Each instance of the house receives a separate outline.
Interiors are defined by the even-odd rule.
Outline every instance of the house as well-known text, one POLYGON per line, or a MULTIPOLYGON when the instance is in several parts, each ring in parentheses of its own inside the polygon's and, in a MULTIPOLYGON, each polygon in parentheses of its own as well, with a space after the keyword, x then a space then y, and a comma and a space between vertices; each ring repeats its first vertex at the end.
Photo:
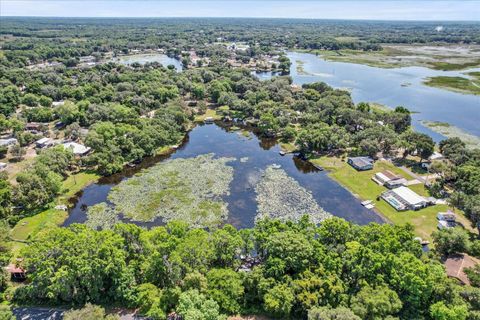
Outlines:
POLYGON ((17 144, 18 142, 19 141, 15 138, 6 138, 4 139, 0 139, 0 147, 6 146, 6 147, 17 144))
POLYGON ((464 271, 466 268, 470 268, 474 267, 478 264, 480 264, 479 260, 470 256, 467 254, 455 254, 450 256, 444 261, 444 265, 448 276, 454 278, 458 279, 461 283, 466 285, 470 285, 470 281, 464 271))
POLYGON ((448 221, 455 222, 456 220, 456 215, 452 212, 450 210, 446 212, 439 212, 437 215, 437 219, 440 221, 448 221))
POLYGON ((36 147, 41 149, 50 147, 50 146, 54 145, 54 141, 50 138, 45 137, 40 139, 35 142, 36 147))
POLYGON ((372 158, 363 156, 359 156, 361 157, 350 157, 347 159, 347 163, 349 164, 357 170, 360 171, 370 170, 373 169, 373 165, 374 161, 372 158))
POLYGON ((53 103, 52 101, 52 106, 54 107, 63 106, 65 102, 63 101, 54 101, 53 103))
POLYGON ((88 154, 90 152, 91 148, 75 142, 65 142, 67 143, 63 143, 64 148, 69 149, 73 152, 74 155, 79 156, 84 156, 88 154))
POLYGON ((398 211, 411 210, 417 210, 423 208, 427 206, 427 200, 410 189, 404 186, 399 187, 382 193, 381 197, 398 211))
POLYGON ((374 181, 378 184, 384 186, 385 186, 390 189, 392 189, 401 186, 405 186, 407 182, 407 180, 401 176, 395 174, 388 170, 383 171, 375 173, 372 179, 374 181))
POLYGON ((25 127, 25 130, 30 132, 33 133, 37 133, 41 131, 43 125, 41 123, 33 122, 29 122, 31 123, 27 123, 25 127))

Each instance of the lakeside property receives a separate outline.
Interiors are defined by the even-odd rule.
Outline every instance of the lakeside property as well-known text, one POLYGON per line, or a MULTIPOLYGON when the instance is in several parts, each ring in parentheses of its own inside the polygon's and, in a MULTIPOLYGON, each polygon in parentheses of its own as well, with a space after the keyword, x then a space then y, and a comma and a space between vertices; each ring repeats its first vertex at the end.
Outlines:
MULTIPOLYGON (((310 160, 311 162, 329 170, 329 176, 352 192, 352 194, 362 201, 369 200, 375 205, 376 211, 393 223, 403 225, 409 223, 413 225, 415 229, 415 233, 423 239, 431 240, 431 233, 436 230, 438 222, 437 217, 437 213, 447 211, 452 208, 445 204, 439 204, 431 206, 415 211, 412 210, 400 211, 395 210, 391 205, 378 197, 388 189, 373 181, 372 177, 375 173, 387 170, 408 180, 415 179, 403 170, 389 161, 383 160, 375 162, 373 170, 363 171, 357 171, 341 158, 326 156, 310 160)), ((429 193, 424 184, 420 183, 410 186, 413 191, 422 196, 428 197, 429 193)), ((474 231, 470 226, 470 224, 461 211, 457 210, 458 218, 458 222, 470 231, 474 231)))

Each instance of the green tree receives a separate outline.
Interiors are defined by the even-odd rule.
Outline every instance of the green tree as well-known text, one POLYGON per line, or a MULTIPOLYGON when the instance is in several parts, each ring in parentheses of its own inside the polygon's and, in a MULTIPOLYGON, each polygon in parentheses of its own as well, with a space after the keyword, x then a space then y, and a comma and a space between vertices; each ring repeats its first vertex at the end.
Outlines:
POLYGON ((213 299, 208 299, 205 295, 201 294, 196 290, 188 290, 190 291, 183 292, 180 296, 176 310, 177 313, 182 316, 184 320, 220 320, 227 318, 220 314, 218 305, 213 299))
POLYGON ((265 310, 274 316, 279 317, 287 317, 290 315, 292 308, 294 304, 295 298, 294 294, 291 288, 286 284, 279 284, 274 287, 267 292, 264 297, 264 306, 265 310))
POLYGON ((467 232, 463 229, 459 228, 453 228, 449 229, 444 229, 436 231, 431 235, 435 244, 435 250, 439 253, 443 255, 448 255, 454 253, 462 253, 467 251, 469 243, 469 236, 467 232))
POLYGON ((400 311, 402 307, 402 303, 396 292, 385 286, 374 288, 367 286, 360 290, 352 299, 351 306, 352 311, 362 319, 368 320, 369 319, 375 320, 376 319, 383 319, 387 316, 394 315, 400 311))
POLYGON ((356 315, 349 309, 345 307, 332 308, 326 307, 318 307, 308 310, 308 320, 361 320, 361 318, 356 315))
POLYGON ((83 308, 74 310, 70 310, 65 312, 63 318, 65 320, 80 320, 78 319, 87 320, 116 320, 121 318, 115 315, 106 315, 104 308, 94 305, 87 303, 83 308))
POLYGON ((208 288, 207 292, 209 297, 216 301, 220 307, 221 311, 230 314, 237 314, 240 310, 240 302, 242 301, 244 290, 240 275, 235 271, 228 269, 212 269, 207 274, 208 288))
POLYGON ((463 320, 467 319, 468 311, 467 306, 462 304, 462 305, 447 306, 443 301, 441 301, 434 304, 430 307, 430 314, 433 319, 438 320, 463 320))

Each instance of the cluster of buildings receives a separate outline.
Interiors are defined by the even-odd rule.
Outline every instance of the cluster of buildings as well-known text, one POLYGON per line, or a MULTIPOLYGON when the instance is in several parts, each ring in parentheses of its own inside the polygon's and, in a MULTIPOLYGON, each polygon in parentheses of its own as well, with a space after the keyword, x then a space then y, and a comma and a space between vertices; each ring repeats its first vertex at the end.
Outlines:
MULTIPOLYGON (((387 188, 385 192, 381 193, 380 197, 398 211, 415 210, 419 210, 435 203, 436 199, 431 197, 427 198, 419 195, 408 187, 408 181, 403 177, 388 170, 376 173, 372 176, 372 180, 378 184, 387 188)), ((361 156, 359 157, 351 157, 347 159, 347 163, 357 170, 360 171, 372 170, 374 166, 374 160, 370 157, 361 156)))

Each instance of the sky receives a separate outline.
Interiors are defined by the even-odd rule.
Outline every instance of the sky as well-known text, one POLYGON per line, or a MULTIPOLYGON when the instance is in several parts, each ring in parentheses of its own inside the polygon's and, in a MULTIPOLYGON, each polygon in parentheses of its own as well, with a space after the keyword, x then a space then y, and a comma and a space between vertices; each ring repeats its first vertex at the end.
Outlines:
POLYGON ((251 17, 325 19, 401 20, 425 20, 444 21, 457 20, 480 21, 480 0, 389 0, 303 0, 296 1, 288 0, 175 0, 132 0, 128 1, 116 0, 79 1, 73 0, 0 0, 0 16, 30 16, 67 17, 251 17))

